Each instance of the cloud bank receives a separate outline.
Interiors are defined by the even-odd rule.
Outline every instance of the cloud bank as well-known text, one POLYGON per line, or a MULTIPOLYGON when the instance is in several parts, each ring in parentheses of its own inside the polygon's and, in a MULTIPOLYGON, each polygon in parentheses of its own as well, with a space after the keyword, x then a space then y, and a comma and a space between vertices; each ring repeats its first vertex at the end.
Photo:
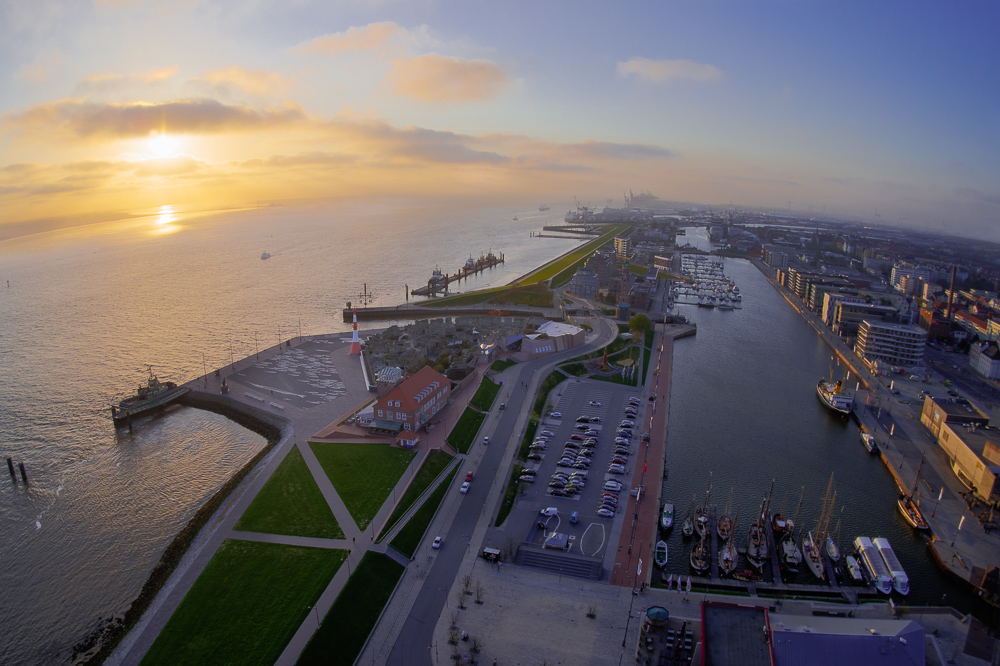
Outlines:
POLYGON ((713 65, 698 63, 687 60, 653 60, 641 57, 633 57, 627 61, 617 63, 617 73, 623 77, 633 76, 638 79, 654 83, 665 83, 681 80, 704 81, 714 81, 722 79, 724 75, 722 71, 713 65))

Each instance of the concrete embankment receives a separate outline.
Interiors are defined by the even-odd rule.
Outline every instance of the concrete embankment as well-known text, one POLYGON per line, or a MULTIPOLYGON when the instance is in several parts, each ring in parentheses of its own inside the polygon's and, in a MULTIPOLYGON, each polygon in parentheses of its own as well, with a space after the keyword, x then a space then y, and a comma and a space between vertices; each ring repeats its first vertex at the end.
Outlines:
POLYGON ((254 406, 242 403, 225 395, 218 395, 196 390, 191 390, 175 400, 179 404, 202 409, 220 414, 249 429, 269 439, 278 439, 282 430, 290 424, 287 418, 267 412, 254 406))
MULTIPOLYGON (((519 317, 536 317, 549 318, 544 311, 536 309, 514 308, 492 305, 471 307, 461 306, 408 306, 359 308, 357 312, 358 321, 397 320, 414 320, 445 316, 484 315, 496 314, 499 310, 503 312, 504 316, 519 317)), ((352 321, 353 313, 351 309, 343 308, 343 321, 348 324, 352 321)))

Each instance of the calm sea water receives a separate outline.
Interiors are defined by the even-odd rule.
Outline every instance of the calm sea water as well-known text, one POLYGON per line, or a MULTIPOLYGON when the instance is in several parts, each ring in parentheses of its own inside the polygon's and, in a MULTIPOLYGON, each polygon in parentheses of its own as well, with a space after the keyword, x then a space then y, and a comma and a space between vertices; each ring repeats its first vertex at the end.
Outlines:
POLYGON ((461 291, 506 282, 577 245, 578 241, 530 237, 530 232, 561 221, 562 213, 522 207, 431 206, 400 199, 196 214, 165 207, 135 219, 0 243, 0 456, 26 463, 30 488, 0 478, 0 664, 69 663, 74 645, 130 605, 167 544, 206 499, 263 446, 265 440, 217 415, 181 407, 145 420, 131 433, 114 431, 107 407, 144 381, 147 364, 163 379, 186 381, 212 369, 272 345, 280 338, 345 330, 339 310, 366 287, 377 296, 374 305, 394 305, 404 300, 404 285, 424 285, 435 265, 453 273, 469 257, 491 250, 505 253, 508 263, 458 286, 461 291))
MULTIPOLYGON (((831 373, 831 352, 825 343, 746 260, 725 260, 725 273, 742 289, 743 309, 721 310, 679 305, 679 312, 698 324, 698 334, 675 343, 664 497, 674 503, 679 522, 684 520, 693 496, 702 503, 712 474, 712 501, 722 512, 732 492, 732 507, 741 510, 736 535, 738 548, 744 548, 747 530, 774 478, 772 509, 793 517, 804 487, 799 526, 815 530, 831 472, 837 497, 831 531, 844 507, 839 546, 850 553, 854 536, 888 537, 910 579, 911 591, 906 603, 933 605, 945 600, 966 612, 973 609, 972 596, 941 573, 929 555, 924 538, 906 524, 895 509, 896 485, 882 462, 862 448, 856 424, 831 415, 815 395, 816 380, 831 373)), ((678 528, 668 539, 670 562, 667 573, 689 574, 688 559, 692 542, 684 542, 678 528)), ((688 230, 688 239, 707 247, 702 230, 688 230)), ((812 576, 804 566, 795 582, 812 583, 812 576)))

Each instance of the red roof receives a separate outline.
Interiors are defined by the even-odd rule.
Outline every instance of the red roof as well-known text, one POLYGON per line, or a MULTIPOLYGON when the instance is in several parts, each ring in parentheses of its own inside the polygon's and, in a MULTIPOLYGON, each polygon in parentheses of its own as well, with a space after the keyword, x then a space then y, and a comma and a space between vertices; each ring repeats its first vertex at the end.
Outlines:
POLYGON ((404 441, 416 441, 419 439, 419 435, 415 432, 403 430, 396 437, 397 440, 404 441))
POLYGON ((384 407, 389 400, 399 401, 400 406, 392 408, 414 412, 417 411, 424 401, 437 393, 443 387, 450 386, 450 381, 446 377, 429 366, 425 366, 415 374, 404 380, 377 402, 384 407))

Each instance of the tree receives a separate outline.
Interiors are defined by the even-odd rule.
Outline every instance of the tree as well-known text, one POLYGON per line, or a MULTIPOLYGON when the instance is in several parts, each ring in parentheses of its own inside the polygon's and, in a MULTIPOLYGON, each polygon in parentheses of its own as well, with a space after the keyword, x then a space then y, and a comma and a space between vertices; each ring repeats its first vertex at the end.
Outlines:
POLYGON ((647 315, 640 313, 629 319, 629 328, 635 333, 640 334, 650 330, 651 326, 651 321, 647 315))

